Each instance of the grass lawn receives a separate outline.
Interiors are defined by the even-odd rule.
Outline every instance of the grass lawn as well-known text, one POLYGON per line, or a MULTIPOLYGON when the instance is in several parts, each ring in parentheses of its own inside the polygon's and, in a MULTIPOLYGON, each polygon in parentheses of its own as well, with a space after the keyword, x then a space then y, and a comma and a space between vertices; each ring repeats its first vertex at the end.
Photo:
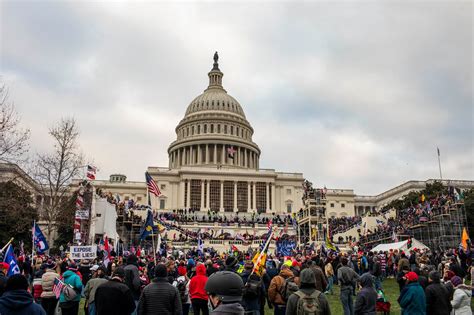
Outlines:
MULTIPOLYGON (((397 302, 398 297, 399 293, 398 285, 394 279, 387 279, 383 282, 383 286, 386 297, 392 305, 391 310, 391 314, 400 314, 401 310, 397 302)), ((334 294, 332 295, 328 294, 327 297, 328 298, 332 314, 343 314, 342 307, 341 303, 339 299, 339 286, 334 286, 334 294)), ((79 314, 82 315, 84 314, 83 309, 84 303, 84 299, 82 299, 81 302, 79 314)), ((273 314, 273 309, 269 309, 268 306, 264 312, 268 315, 273 314)), ((355 296, 354 299, 355 302, 355 296)))

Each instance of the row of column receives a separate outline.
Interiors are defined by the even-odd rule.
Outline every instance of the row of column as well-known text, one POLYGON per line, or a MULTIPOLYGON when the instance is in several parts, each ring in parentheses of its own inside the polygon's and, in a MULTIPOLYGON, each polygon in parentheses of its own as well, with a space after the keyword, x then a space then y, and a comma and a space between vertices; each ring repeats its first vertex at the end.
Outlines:
POLYGON ((232 165, 258 169, 259 167, 259 155, 254 151, 246 148, 238 147, 233 147, 235 151, 234 155, 234 159, 229 158, 227 150, 230 146, 222 144, 205 144, 203 149, 200 145, 193 145, 177 149, 170 153, 169 158, 169 168, 177 168, 181 166, 191 165, 214 164, 218 164, 217 161, 219 158, 219 164, 224 165, 232 165), (218 158, 218 150, 220 155, 218 158), (212 156, 212 163, 211 160, 211 154, 212 156))
MULTIPOLYGON (((206 211, 210 209, 210 180, 201 180, 201 198, 200 207, 201 211, 206 211)), ((257 211, 256 200, 256 182, 247 182, 247 210, 257 211)), ((266 183, 266 194, 265 207, 266 211, 275 210, 275 186, 270 183, 266 183), (271 192, 271 204, 270 201, 270 190, 271 192)), ((183 201, 186 200, 186 208, 190 208, 191 200, 191 180, 188 180, 185 184, 187 185, 186 189, 182 189, 184 196, 183 201)), ((234 180, 233 199, 233 211, 238 212, 237 198, 238 200, 238 182, 234 180)), ((224 181, 220 181, 220 211, 224 211, 224 181)))

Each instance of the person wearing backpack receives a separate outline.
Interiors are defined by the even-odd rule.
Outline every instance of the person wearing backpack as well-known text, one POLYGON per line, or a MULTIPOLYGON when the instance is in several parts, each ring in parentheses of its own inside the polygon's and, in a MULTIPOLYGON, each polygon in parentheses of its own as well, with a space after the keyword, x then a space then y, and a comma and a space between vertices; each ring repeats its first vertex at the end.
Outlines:
POLYGON ((325 295, 320 291, 316 289, 316 279, 314 273, 309 267, 300 272, 300 281, 301 283, 298 291, 291 295, 288 300, 286 308, 286 315, 331 315, 329 304, 325 295))
POLYGON ((182 306, 182 309, 183 315, 188 315, 191 303, 191 300, 189 294, 189 279, 187 275, 187 271, 185 267, 184 269, 178 269, 178 275, 179 275, 177 279, 173 284, 178 290, 182 306))
POLYGON ((341 287, 340 292, 340 299, 343 306, 344 315, 354 315, 353 297, 353 292, 356 281, 359 280, 359 276, 354 270, 347 266, 348 264, 348 257, 342 257, 341 262, 342 266, 337 270, 337 276, 339 283, 341 287))
POLYGON ((241 275, 244 285, 243 296, 241 304, 245 310, 245 314, 256 315, 260 315, 261 305, 264 300, 266 293, 262 278, 256 274, 252 272, 254 266, 252 262, 249 261, 245 263, 243 272, 241 275))
POLYGON ((280 273, 271 280, 270 285, 268 291, 268 296, 270 301, 274 306, 274 315, 285 315, 286 309, 286 304, 288 299, 290 295, 298 290, 299 279, 296 277, 294 275, 287 264, 283 264, 280 273))
POLYGON ((139 274, 138 265, 138 258, 132 254, 127 257, 127 264, 124 268, 125 275, 125 279, 124 281, 131 291, 135 302, 136 308, 132 314, 135 315, 137 314, 137 308, 140 297, 141 282, 139 274))
POLYGON ((72 262, 68 265, 68 270, 64 272, 63 277, 63 282, 67 285, 61 293, 59 300, 59 305, 61 309, 62 315, 77 315, 79 308, 79 304, 81 297, 82 288, 83 288, 81 279, 76 273, 78 270, 76 264, 72 262))

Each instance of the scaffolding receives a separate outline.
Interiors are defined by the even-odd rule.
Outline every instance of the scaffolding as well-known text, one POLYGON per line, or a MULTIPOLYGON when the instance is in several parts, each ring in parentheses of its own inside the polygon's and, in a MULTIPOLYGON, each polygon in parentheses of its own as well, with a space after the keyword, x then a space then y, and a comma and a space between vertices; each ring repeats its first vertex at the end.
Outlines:
POLYGON ((297 216, 298 228, 298 244, 310 244, 314 243, 319 244, 325 241, 327 224, 326 209, 326 198, 325 189, 312 188, 312 184, 306 181, 304 187, 305 192, 303 198, 304 209, 301 209, 297 216))

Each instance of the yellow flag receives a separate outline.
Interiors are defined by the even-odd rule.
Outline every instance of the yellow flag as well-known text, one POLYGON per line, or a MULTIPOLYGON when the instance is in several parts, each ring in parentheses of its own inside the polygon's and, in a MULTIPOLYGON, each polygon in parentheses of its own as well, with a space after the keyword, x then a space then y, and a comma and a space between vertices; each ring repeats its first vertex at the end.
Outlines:
POLYGON ((421 202, 424 202, 425 200, 425 196, 423 193, 421 196, 421 202))
MULTIPOLYGON (((263 273, 263 271, 265 268, 267 254, 265 253, 264 253, 261 258, 260 261, 257 261, 254 264, 254 273, 259 276, 262 277, 263 273)), ((258 260, 258 258, 256 259, 258 260)))
POLYGON ((462 234, 462 240, 461 242, 464 249, 466 251, 468 250, 468 246, 467 242, 469 239, 469 237, 466 229, 464 226, 462 234))

